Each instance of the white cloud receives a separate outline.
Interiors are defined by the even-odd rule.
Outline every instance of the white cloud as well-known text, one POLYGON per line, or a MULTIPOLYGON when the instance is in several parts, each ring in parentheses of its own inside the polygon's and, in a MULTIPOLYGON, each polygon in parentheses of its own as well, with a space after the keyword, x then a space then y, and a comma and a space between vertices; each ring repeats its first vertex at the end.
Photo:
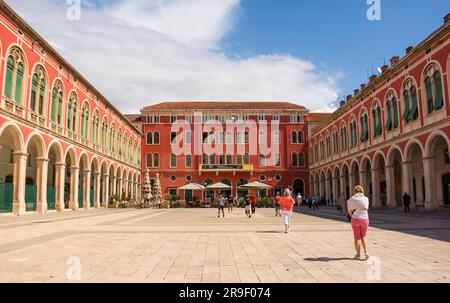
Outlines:
POLYGON ((337 99, 336 77, 321 74, 312 63, 286 54, 273 54, 253 56, 246 58, 230 58, 220 51, 220 42, 232 28, 235 16, 239 11, 239 0, 117 0, 108 5, 103 4, 100 8, 90 4, 82 9, 81 21, 67 21, 66 16, 67 6, 65 2, 57 4, 52 0, 31 1, 27 0, 16 0, 9 3, 73 65, 116 106, 124 112, 138 112, 143 106, 162 101, 215 100, 282 100, 301 104, 313 109, 334 110, 328 104, 337 99))

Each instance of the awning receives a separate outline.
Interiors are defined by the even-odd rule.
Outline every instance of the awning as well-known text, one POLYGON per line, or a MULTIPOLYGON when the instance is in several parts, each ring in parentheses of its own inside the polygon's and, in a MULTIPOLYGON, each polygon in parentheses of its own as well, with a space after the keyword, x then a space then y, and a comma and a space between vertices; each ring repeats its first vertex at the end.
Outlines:
POLYGON ((245 184, 239 187, 238 189, 243 190, 257 190, 272 189, 273 187, 271 186, 258 181, 254 181, 256 182, 250 182, 252 183, 245 184))
POLYGON ((189 183, 177 189, 180 190, 205 190, 205 187, 202 185, 195 183, 189 183))
POLYGON ((229 185, 220 182, 218 183, 212 184, 207 186, 206 189, 211 190, 230 190, 232 187, 229 185))

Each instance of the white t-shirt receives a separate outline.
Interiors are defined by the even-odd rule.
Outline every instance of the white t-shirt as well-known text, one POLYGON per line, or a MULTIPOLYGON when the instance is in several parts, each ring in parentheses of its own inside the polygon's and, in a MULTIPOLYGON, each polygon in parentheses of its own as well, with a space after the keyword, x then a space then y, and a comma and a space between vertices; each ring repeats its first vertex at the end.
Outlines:
POLYGON ((355 211, 353 214, 352 218, 359 219, 368 219, 368 213, 367 209, 369 209, 369 200, 365 195, 361 193, 357 193, 348 200, 347 205, 348 211, 351 213, 354 209, 355 211))

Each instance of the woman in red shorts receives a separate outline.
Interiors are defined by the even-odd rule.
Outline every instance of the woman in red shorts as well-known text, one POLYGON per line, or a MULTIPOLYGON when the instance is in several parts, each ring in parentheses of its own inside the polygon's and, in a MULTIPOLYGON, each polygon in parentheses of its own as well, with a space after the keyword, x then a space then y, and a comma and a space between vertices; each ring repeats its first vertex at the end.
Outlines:
POLYGON ((369 215, 368 217, 369 202, 368 198, 364 194, 364 189, 359 185, 354 188, 354 195, 347 201, 348 212, 351 217, 351 223, 354 235, 354 242, 356 253, 354 259, 358 259, 363 261, 369 259, 368 249, 367 251, 368 245, 366 235, 369 224, 369 215), (361 256, 361 244, 364 250, 364 256, 361 256))

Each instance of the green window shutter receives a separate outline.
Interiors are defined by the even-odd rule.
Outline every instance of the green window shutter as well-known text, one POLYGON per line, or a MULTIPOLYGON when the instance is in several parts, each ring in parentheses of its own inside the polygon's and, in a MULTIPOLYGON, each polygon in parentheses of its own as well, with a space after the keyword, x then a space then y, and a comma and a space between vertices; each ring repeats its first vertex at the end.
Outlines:
POLYGON ((38 83, 38 78, 37 74, 33 74, 31 89, 30 102, 30 109, 33 111, 35 111, 35 106, 36 94, 38 83))
POLYGON ((85 121, 84 136, 87 140, 88 139, 88 135, 89 119, 89 113, 90 112, 86 111, 85 116, 85 121))
POLYGON ((361 133, 360 138, 361 142, 364 142, 365 140, 365 129, 364 116, 361 116, 360 121, 360 127, 361 133))
POLYGON ((410 113, 410 105, 409 94, 408 90, 405 90, 404 93, 403 92, 405 103, 404 101, 405 106, 405 110, 403 114, 403 119, 404 119, 406 123, 410 121, 410 117, 409 119, 410 113))
POLYGON ((391 105, 389 101, 387 104, 387 116, 388 114, 386 125, 386 130, 391 130, 392 128, 392 120, 391 105))
POLYGON ((377 116, 376 111, 374 108, 372 111, 373 127, 373 131, 374 137, 377 136, 377 116))
POLYGON ((378 107, 377 112, 378 120, 378 124, 377 135, 381 135, 382 133, 382 120, 381 107, 378 107))
POLYGON ((414 86, 411 88, 411 92, 412 104, 411 109, 409 117, 409 120, 416 120, 418 117, 418 106, 417 91, 415 87, 414 86))
POLYGON ((53 89, 52 92, 51 102, 50 115, 51 121, 55 122, 55 110, 57 94, 55 89, 53 89))
POLYGON ((443 106, 443 96, 442 85, 441 76, 439 72, 436 72, 434 75, 434 80, 436 92, 436 97, 434 105, 435 110, 436 109, 441 109, 443 106))
POLYGON ((428 109, 428 113, 432 113, 434 109, 433 104, 433 100, 432 85, 431 80, 428 76, 425 81, 426 90, 427 100, 428 109))
POLYGON ((85 112, 83 108, 81 116, 81 123, 80 132, 83 137, 84 137, 84 118, 85 112))
POLYGON ((22 91, 23 79, 23 72, 24 74, 23 65, 21 64, 19 64, 17 68, 17 71, 15 87, 15 98, 16 103, 21 104, 22 91))
POLYGON ((76 130, 76 125, 77 111, 77 107, 76 102, 73 107, 72 122, 72 129, 74 133, 76 130))
POLYGON ((70 120, 72 113, 72 106, 70 100, 68 104, 67 120, 67 127, 70 131, 71 126, 70 124, 70 120))
POLYGON ((41 79, 40 87, 39 100, 38 110, 39 114, 43 114, 44 99, 45 91, 45 86, 46 88, 45 80, 43 79, 41 79))
POLYGON ((5 95, 7 98, 11 98, 12 96, 12 80, 14 69, 14 61, 12 57, 10 57, 12 56, 8 57, 5 80, 5 87, 4 91, 5 95))
POLYGON ((392 101, 393 119, 393 127, 394 129, 398 128, 399 124, 398 107, 397 101, 395 97, 392 101))
POLYGON ((368 115, 364 115, 365 134, 364 138, 366 142, 369 138, 369 130, 368 115))
POLYGON ((62 103, 63 97, 62 99, 62 94, 61 92, 58 96, 58 112, 57 123, 60 124, 61 124, 62 116, 62 103))

